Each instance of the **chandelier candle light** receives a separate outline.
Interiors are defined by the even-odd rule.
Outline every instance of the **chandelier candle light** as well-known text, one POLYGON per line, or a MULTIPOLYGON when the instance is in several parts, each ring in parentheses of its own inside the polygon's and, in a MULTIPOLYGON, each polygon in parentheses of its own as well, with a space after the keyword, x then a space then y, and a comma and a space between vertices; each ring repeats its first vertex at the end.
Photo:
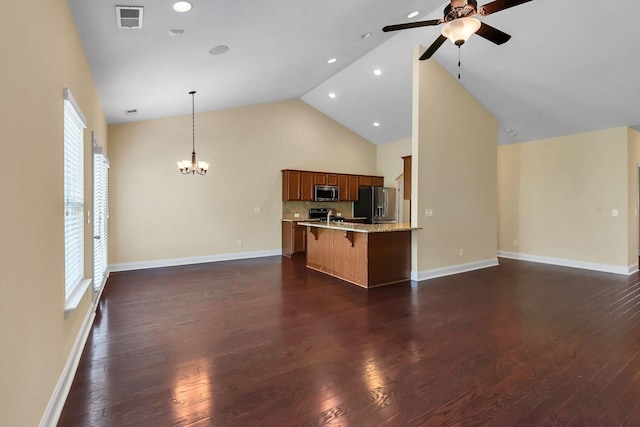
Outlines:
POLYGON ((177 164, 181 173, 185 175, 190 174, 194 175, 197 173, 200 175, 206 175, 209 165, 209 163, 202 161, 196 161, 195 144, 195 116, 194 99, 195 91, 188 92, 192 97, 192 153, 191 160, 186 160, 178 161, 177 164))

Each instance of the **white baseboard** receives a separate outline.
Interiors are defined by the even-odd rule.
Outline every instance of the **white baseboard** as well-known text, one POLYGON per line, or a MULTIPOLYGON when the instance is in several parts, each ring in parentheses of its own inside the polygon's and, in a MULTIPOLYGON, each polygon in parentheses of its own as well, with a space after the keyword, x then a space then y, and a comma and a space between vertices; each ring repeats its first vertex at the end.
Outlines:
POLYGON ((456 265, 449 266, 425 271, 419 272, 411 272, 411 280, 416 281, 420 281, 457 274, 470 271, 491 267, 499 265, 498 258, 491 258, 491 259, 456 265))
POLYGON ((628 266, 621 266, 606 264, 588 262, 576 260, 564 259, 526 254, 502 251, 498 251, 498 257, 514 259, 533 262, 548 264, 567 267, 583 269, 595 271, 625 275, 630 275, 638 271, 638 265, 636 264, 628 266))
POLYGON ((95 316, 95 306, 92 305, 85 318, 64 368, 40 423, 40 427, 55 427, 57 424, 69 392, 86 342, 92 327, 95 316))
POLYGON ((109 265, 109 271, 112 272, 126 271, 166 267, 215 262, 254 258, 266 257, 282 255, 282 249, 274 250, 251 252, 246 252, 226 254, 174 259, 148 261, 128 263, 113 264, 109 265))

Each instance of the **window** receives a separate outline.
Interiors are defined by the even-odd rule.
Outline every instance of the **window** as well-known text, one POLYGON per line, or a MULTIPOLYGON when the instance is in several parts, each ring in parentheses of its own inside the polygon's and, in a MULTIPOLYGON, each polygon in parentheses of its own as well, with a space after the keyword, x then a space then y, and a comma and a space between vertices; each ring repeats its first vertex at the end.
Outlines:
POLYGON ((84 167, 83 136, 86 122, 69 91, 65 88, 64 93, 64 222, 65 266, 65 292, 67 303, 67 309, 72 309, 76 307, 87 287, 82 285, 84 277, 84 167), (74 306, 70 300, 77 299, 74 306), (78 294, 77 298, 73 297, 78 294))
POLYGON ((104 154, 102 148, 93 136, 93 156, 94 160, 93 173, 93 246, 94 276, 94 289, 98 295, 107 277, 108 245, 108 170, 109 164, 104 154))

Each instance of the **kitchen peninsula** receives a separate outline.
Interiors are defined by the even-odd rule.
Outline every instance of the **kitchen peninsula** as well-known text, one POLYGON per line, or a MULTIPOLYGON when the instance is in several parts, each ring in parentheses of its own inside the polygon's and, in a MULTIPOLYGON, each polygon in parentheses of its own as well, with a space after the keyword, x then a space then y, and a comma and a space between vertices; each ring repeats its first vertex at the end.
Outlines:
POLYGON ((388 285, 409 280, 411 267, 411 233, 412 227, 408 224, 372 224, 322 222, 302 222, 298 224, 307 227, 306 266, 310 268, 366 288, 388 285))

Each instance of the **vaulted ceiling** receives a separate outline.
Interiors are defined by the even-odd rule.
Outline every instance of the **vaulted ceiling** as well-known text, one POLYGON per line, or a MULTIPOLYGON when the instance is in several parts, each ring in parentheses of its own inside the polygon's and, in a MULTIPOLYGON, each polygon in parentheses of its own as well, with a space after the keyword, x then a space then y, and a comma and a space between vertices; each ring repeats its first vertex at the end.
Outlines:
MULTIPOLYGON (((411 136, 412 75, 413 52, 416 45, 429 46, 439 35, 440 27, 425 27, 388 34, 380 30, 386 25, 441 17, 445 2, 430 0, 322 0, 246 0, 242 1, 192 0, 193 10, 179 14, 172 9, 173 0, 137 0, 130 4, 123 2, 69 0, 107 119, 110 124, 188 114, 191 109, 190 90, 196 90, 196 112, 207 111, 299 98, 376 144, 391 142, 411 136), (144 20, 142 29, 117 29, 115 5, 144 6, 144 20), (215 56, 208 52, 218 46, 229 46, 228 52, 215 56), (413 19, 406 18, 413 10, 421 13, 413 19), (183 30, 182 35, 172 35, 170 30, 183 30), (137 114, 126 116, 126 110, 137 110, 137 114)), ((433 57, 453 75, 457 76, 458 53, 462 62, 460 82, 495 115, 501 126, 501 143, 517 142, 620 126, 640 127, 640 81, 640 10, 634 0, 607 2, 600 0, 535 0, 480 19, 512 35, 511 41, 499 47, 475 35, 460 49, 447 41, 433 57)))

